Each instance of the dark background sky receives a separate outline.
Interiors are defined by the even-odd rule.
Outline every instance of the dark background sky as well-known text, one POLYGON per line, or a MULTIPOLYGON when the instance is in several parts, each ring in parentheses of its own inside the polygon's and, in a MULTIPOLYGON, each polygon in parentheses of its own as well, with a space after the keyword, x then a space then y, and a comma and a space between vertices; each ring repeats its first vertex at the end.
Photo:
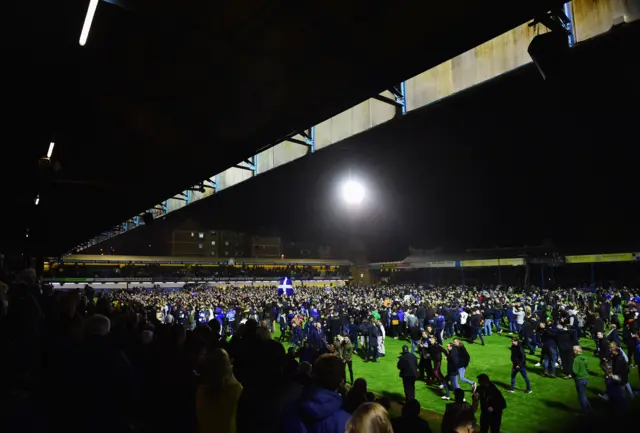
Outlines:
MULTIPOLYGON (((567 65, 562 75, 551 82, 544 82, 532 64, 405 116, 239 185, 156 222, 152 230, 168 230, 169 225, 192 216, 206 222, 209 227, 256 231, 339 245, 358 239, 367 244, 370 260, 399 259, 407 255, 408 245, 426 248, 441 246, 451 251, 474 247, 536 245, 549 238, 562 251, 599 252, 638 248, 638 163, 640 155, 637 128, 639 116, 637 70, 631 67, 628 52, 616 52, 609 46, 604 52, 595 50, 567 65), (362 209, 348 209, 339 198, 339 182, 351 175, 366 184, 368 196, 362 209)), ((134 244, 141 241, 135 230, 120 239, 134 244)))

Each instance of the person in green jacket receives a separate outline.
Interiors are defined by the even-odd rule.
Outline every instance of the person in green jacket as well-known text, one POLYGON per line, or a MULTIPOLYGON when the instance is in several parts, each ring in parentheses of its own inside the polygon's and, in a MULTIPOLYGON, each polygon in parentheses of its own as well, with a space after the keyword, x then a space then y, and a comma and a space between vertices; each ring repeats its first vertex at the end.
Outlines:
POLYGON ((336 340, 336 353, 343 363, 345 368, 344 375, 344 380, 346 384, 346 369, 348 366, 350 378, 350 383, 352 386, 354 381, 353 376, 352 361, 353 349, 354 347, 349 338, 347 337, 338 336, 336 340))
POLYGON ((586 389, 588 382, 589 372, 587 359, 582 353, 582 348, 579 346, 574 346, 573 349, 574 356, 572 372, 574 378, 579 401, 582 411, 588 413, 592 411, 592 408, 586 396, 586 389))

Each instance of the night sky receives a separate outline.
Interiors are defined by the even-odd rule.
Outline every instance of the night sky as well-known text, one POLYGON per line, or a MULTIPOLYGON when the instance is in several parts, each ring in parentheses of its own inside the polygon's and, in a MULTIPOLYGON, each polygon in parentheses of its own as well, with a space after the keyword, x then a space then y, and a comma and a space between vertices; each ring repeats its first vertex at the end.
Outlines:
MULTIPOLYGON (((409 245, 424 248, 442 247, 453 252, 468 248, 537 245, 549 239, 562 251, 604 252, 637 247, 640 239, 637 222, 637 162, 640 155, 637 136, 638 86, 618 73, 616 81, 599 70, 580 70, 581 78, 545 83, 532 64, 485 84, 453 96, 295 162, 262 175, 167 217, 173 222, 190 217, 206 221, 211 228, 225 228, 277 234, 286 237, 341 245, 357 240, 365 243, 371 260, 400 259, 407 255, 409 245), (339 183, 350 176, 365 183, 368 195, 361 209, 348 208, 339 197, 339 183)), ((165 223, 157 223, 153 230, 161 230, 165 223)))

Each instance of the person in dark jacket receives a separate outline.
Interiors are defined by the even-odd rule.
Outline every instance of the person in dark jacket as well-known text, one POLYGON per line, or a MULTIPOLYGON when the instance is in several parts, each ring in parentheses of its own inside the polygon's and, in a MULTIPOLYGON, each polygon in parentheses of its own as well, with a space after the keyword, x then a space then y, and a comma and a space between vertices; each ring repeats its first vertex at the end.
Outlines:
POLYGON ((402 409, 401 417, 395 418, 391 420, 393 431, 395 433, 431 433, 431 429, 427 421, 419 417, 420 411, 420 403, 414 399, 406 402, 402 409))
POLYGON ((604 336, 602 332, 598 332, 596 335, 596 343, 597 353, 600 359, 600 366, 602 370, 606 372, 608 368, 611 357, 610 345, 604 336))
POLYGON ((482 316, 479 311, 475 311, 469 319, 471 330, 471 343, 473 344, 478 337, 484 347, 485 344, 484 339, 482 334, 483 326, 483 320, 482 316))
POLYGON ((555 332, 549 328, 545 327, 542 324, 540 325, 543 330, 541 335, 543 343, 542 352, 544 371, 545 376, 554 377, 556 373, 557 353, 557 344, 555 332))
POLYGON ((628 365, 621 352, 619 347, 615 344, 612 344, 610 349, 611 355, 611 368, 606 377, 607 385, 607 393, 614 409, 622 409, 625 405, 625 389, 628 382, 628 365))
POLYGON ((559 355, 562 363, 563 372, 566 379, 572 378, 573 358, 573 338, 569 330, 565 329, 562 325, 558 324, 557 326, 556 337, 559 355))
POLYGON ((308 338, 309 346, 314 353, 317 354, 326 346, 325 337, 324 333, 319 322, 317 322, 315 330, 311 331, 308 338))
MULTIPOLYGON (((597 334, 600 333, 604 334, 605 330, 605 325, 604 321, 597 312, 595 313, 594 313, 591 320, 592 322, 592 334, 597 344, 597 334)), ((596 347, 596 350, 599 350, 599 347, 596 347)))
POLYGON ((526 388, 525 393, 530 394, 531 392, 531 385, 526 370, 526 358, 523 347, 518 340, 517 338, 512 339, 511 352, 511 361, 512 365, 511 376, 511 386, 508 392, 515 392, 516 377, 519 372, 524 379, 526 384, 526 388))
POLYGON ((474 413, 477 409, 479 404, 481 412, 480 423, 480 429, 481 433, 499 433, 501 425, 503 411, 508 407, 502 394, 499 390, 490 380, 487 374, 481 374, 477 377, 479 386, 474 394, 474 400, 473 407, 474 413))
POLYGON ((427 332, 422 332, 422 338, 420 342, 420 347, 419 354, 420 352, 419 371, 419 380, 431 381, 435 380, 435 374, 434 376, 433 366, 429 349, 430 342, 427 332))
POLYGON ((368 394, 368 389, 366 380, 362 378, 355 379, 355 381, 349 391, 348 391, 344 400, 344 409, 351 414, 359 407, 363 404, 370 401, 368 394))
MULTIPOLYGON (((454 391, 454 402, 447 404, 444 415, 442 419, 441 429, 441 433, 455 433, 456 421, 457 420, 464 416, 473 418, 473 411, 472 406, 464 401, 464 392, 461 388, 454 391)), ((395 430, 394 428, 394 433, 399 433, 395 430)))
POLYGON ((355 353, 358 349, 358 327, 359 326, 354 323, 354 319, 352 316, 349 320, 348 329, 348 336, 353 345, 353 349, 355 353))
POLYGON ((368 339, 369 343, 367 360, 369 360, 376 363, 379 356, 378 345, 377 343, 379 334, 379 329, 374 323, 368 322, 367 327, 368 339))
POLYGON ((400 372, 399 375, 402 379, 403 383, 405 398, 407 402, 415 398, 415 382, 418 375, 418 367, 416 357, 410 353, 407 345, 402 345, 402 353, 398 360, 397 367, 400 372))
POLYGON ((617 325, 612 323, 611 326, 611 330, 607 333, 606 337, 609 342, 613 342, 617 344, 620 348, 622 346, 620 336, 617 327, 617 325))
POLYGON ((284 433, 343 433, 350 417, 349 413, 342 409, 343 399, 337 391, 343 384, 342 380, 344 368, 341 360, 334 355, 324 354, 316 360, 313 368, 314 384, 304 391, 299 403, 288 415, 281 426, 284 433))
POLYGON ((448 354, 447 355, 447 374, 445 379, 443 382, 445 394, 442 398, 444 400, 450 400, 450 391, 453 390, 459 389, 458 380, 458 371, 460 364, 459 353, 458 348, 451 343, 447 345, 448 354))
POLYGON ((428 351, 431 359, 433 363, 433 373, 436 379, 436 380, 444 382, 445 378, 441 371, 442 357, 443 353, 446 357, 447 351, 441 345, 437 343, 436 337, 430 337, 428 351))
POLYGON ((529 316, 522 325, 521 330, 521 334, 523 338, 523 341, 529 350, 531 356, 535 354, 536 345, 534 341, 534 335, 535 325, 533 321, 531 316, 529 316))
POLYGON ((309 317, 309 318, 304 325, 304 337, 309 338, 310 333, 312 333, 315 328, 315 323, 313 317, 309 317))
POLYGON ((472 386, 472 389, 475 385, 475 383, 465 377, 466 370, 470 363, 470 356, 466 348, 462 342, 458 339, 454 339, 453 342, 457 349, 459 354, 459 360, 458 371, 459 381, 466 383, 472 386))
MULTIPOLYGON (((111 324, 107 316, 95 315, 85 321, 84 326, 85 336, 81 345, 71 353, 67 354, 68 359, 60 376, 65 392, 69 392, 65 402, 69 403, 66 411, 55 415, 61 417, 54 422, 56 431, 61 430, 72 432, 88 432, 87 426, 91 426, 90 430, 100 433, 126 431, 134 418, 137 400, 138 382, 135 372, 124 352, 114 347, 109 339, 111 324), (109 416, 101 417, 99 423, 94 423, 99 417, 100 408, 109 407, 109 416)), ((189 398, 184 398, 184 404, 177 403, 176 413, 188 414, 189 398)), ((171 384, 169 389, 195 393, 195 389, 183 388, 171 384)), ((185 420, 184 425, 192 425, 195 419, 185 420)), ((175 368, 177 363, 170 363, 171 367, 175 368)))
POLYGON ((632 366, 634 360, 637 367, 640 360, 637 359, 635 352, 636 341, 634 337, 634 333, 630 322, 628 322, 623 325, 622 332, 622 339, 626 347, 626 352, 629 358, 629 365, 632 366))
POLYGON ((497 333, 503 333, 501 325, 503 316, 502 310, 498 307, 496 306, 493 311, 494 315, 494 324, 497 330, 497 333))
POLYGON ((422 332, 418 323, 415 324, 415 325, 409 328, 409 334, 411 341, 411 353, 414 354, 417 347, 419 349, 420 345, 420 341, 422 336, 422 332))

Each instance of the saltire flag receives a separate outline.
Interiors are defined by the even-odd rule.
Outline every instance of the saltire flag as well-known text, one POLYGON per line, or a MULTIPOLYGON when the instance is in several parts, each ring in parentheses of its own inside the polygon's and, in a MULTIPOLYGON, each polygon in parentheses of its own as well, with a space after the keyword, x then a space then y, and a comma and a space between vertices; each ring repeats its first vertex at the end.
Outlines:
POLYGON ((294 294, 294 290, 291 278, 287 277, 284 277, 279 280, 278 291, 278 295, 281 296, 285 293, 289 296, 293 296, 294 294))

